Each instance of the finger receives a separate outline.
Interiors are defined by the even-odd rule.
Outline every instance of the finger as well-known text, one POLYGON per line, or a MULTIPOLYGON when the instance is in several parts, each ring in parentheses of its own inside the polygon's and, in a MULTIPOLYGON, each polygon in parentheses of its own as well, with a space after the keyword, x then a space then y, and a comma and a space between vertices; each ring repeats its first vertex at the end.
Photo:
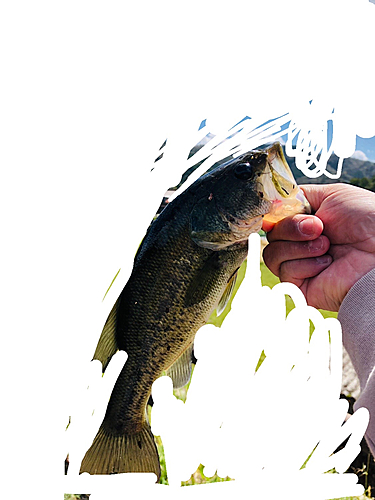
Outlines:
POLYGON ((303 259, 307 259, 324 255, 328 250, 330 246, 330 241, 326 236, 322 235, 314 240, 301 242, 291 241, 293 242, 279 240, 271 243, 264 248, 263 253, 263 259, 269 269, 278 277, 280 273, 280 268, 283 263, 289 261, 293 261, 303 259))
POLYGON ((290 241, 300 241, 313 240, 319 237, 323 230, 323 223, 319 218, 311 215, 303 215, 300 214, 288 217, 278 222, 267 235, 268 242, 271 242, 279 240, 290 241))
POLYGON ((330 265, 332 261, 332 257, 327 254, 322 256, 314 258, 289 261, 284 262, 280 267, 280 276, 279 274, 280 281, 285 282, 285 281, 293 283, 299 287, 302 285, 305 279, 315 277, 330 265))

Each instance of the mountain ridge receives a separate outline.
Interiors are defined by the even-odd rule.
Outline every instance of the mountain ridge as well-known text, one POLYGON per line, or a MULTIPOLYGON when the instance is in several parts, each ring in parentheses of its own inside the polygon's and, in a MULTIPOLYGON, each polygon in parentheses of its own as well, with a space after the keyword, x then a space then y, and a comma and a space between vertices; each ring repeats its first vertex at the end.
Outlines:
MULTIPOLYGON (((283 145, 283 149, 286 160, 289 165, 298 184, 327 184, 341 182, 350 183, 350 180, 354 178, 363 178, 365 177, 370 178, 375 175, 375 163, 368 160, 365 161, 350 157, 343 160, 343 164, 341 176, 337 179, 332 179, 323 174, 317 178, 311 178, 304 175, 296 166, 295 158, 288 156, 285 152, 285 148, 283 145)), ((336 173, 339 159, 337 155, 333 153, 327 161, 327 170, 332 173, 336 173)))

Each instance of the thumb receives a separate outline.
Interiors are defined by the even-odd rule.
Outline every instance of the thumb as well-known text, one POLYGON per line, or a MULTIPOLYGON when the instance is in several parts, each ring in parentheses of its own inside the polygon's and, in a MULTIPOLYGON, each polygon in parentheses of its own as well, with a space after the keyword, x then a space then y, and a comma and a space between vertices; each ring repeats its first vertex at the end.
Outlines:
POLYGON ((301 185, 299 186, 303 191, 305 195, 311 206, 313 214, 318 210, 325 198, 331 194, 338 187, 333 184, 329 185, 310 184, 308 185, 301 185))

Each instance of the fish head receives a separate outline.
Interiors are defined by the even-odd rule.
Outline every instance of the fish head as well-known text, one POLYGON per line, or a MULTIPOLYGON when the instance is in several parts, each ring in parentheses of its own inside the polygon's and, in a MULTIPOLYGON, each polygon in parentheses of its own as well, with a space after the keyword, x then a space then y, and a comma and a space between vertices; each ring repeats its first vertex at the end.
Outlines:
POLYGON ((195 217, 196 226, 202 229, 205 223, 205 231, 197 231, 192 235, 197 243, 208 248, 218 249, 240 241, 245 241, 251 233, 260 231, 263 221, 276 222, 288 216, 300 213, 311 213, 310 205, 296 182, 283 154, 282 148, 278 142, 264 150, 254 150, 240 156, 211 171, 202 178, 202 185, 206 186, 206 200, 200 203, 200 210, 196 210, 195 217))

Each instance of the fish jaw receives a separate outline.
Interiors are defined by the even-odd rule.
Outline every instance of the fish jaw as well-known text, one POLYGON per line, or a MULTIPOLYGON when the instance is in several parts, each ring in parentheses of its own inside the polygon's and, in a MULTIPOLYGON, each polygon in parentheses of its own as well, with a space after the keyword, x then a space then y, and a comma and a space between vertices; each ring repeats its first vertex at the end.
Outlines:
POLYGON ((311 214, 311 207, 303 192, 297 184, 291 171, 286 161, 280 144, 276 143, 267 150, 267 165, 259 180, 258 189, 262 191, 262 196, 266 198, 270 203, 270 208, 268 213, 264 215, 263 222, 270 223, 275 223, 289 216, 297 214, 311 214))
POLYGON ((259 215, 245 220, 239 219, 227 213, 220 211, 221 218, 227 223, 229 227, 231 232, 237 241, 242 241, 247 239, 251 233, 257 232, 261 229, 263 221, 263 216, 259 215))

